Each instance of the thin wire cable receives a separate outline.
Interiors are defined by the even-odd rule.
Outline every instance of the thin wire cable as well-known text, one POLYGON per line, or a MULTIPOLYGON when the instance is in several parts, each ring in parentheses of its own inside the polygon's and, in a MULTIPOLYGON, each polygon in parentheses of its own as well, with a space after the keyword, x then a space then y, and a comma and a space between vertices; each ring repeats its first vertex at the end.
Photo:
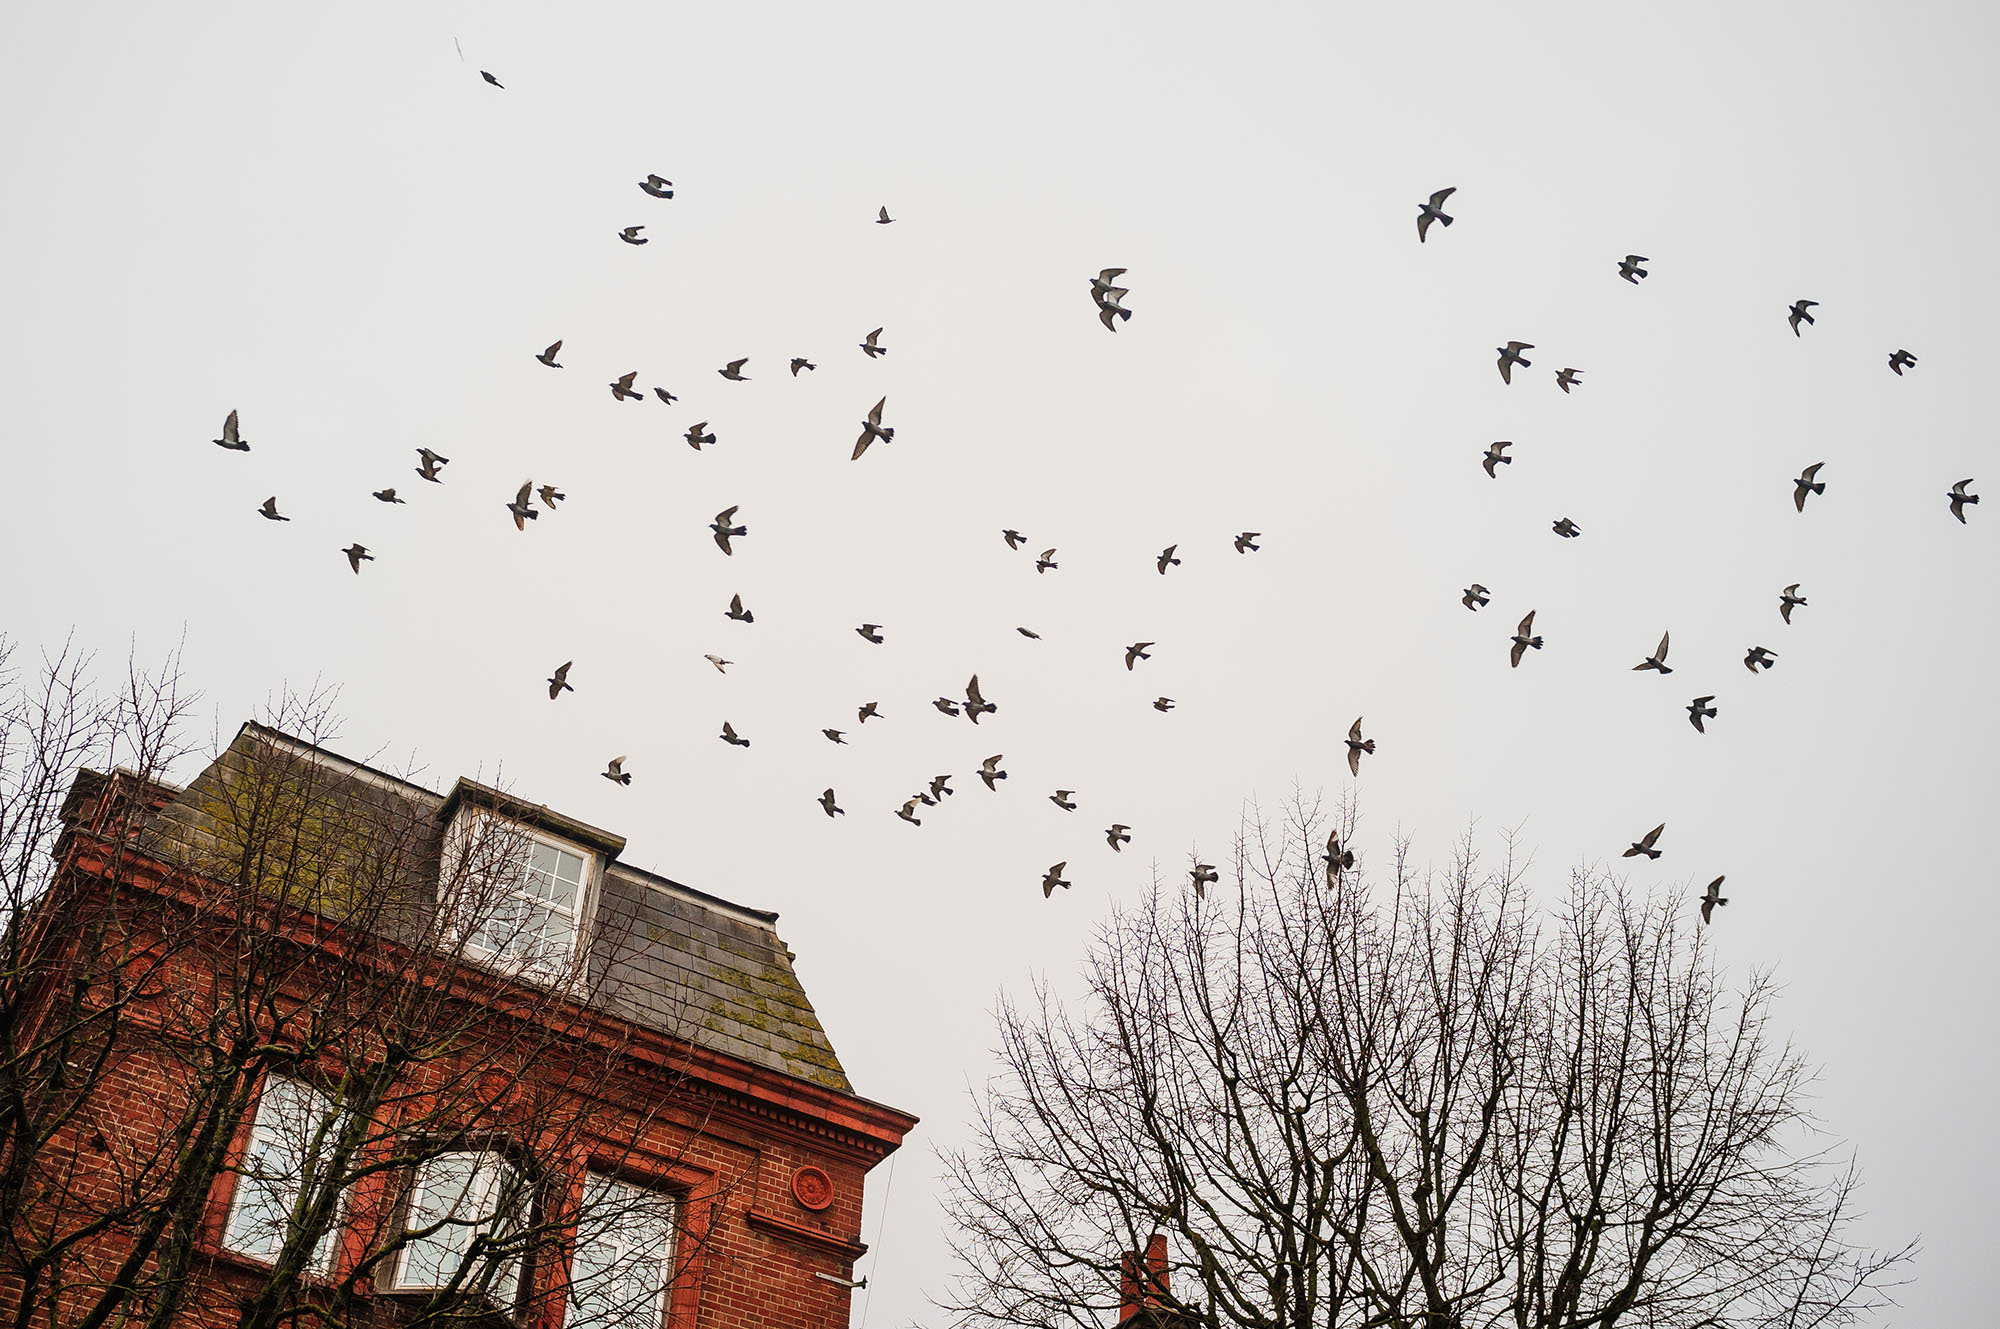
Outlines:
POLYGON ((882 1234, 886 1221, 898 1154, 891 1154, 890 1169, 885 1180, 882 1213, 879 1219, 873 1257, 867 1277, 868 1286, 861 1317, 857 1329, 865 1329, 868 1313, 872 1305, 872 1296, 874 1285, 874 1275, 880 1259, 882 1234))

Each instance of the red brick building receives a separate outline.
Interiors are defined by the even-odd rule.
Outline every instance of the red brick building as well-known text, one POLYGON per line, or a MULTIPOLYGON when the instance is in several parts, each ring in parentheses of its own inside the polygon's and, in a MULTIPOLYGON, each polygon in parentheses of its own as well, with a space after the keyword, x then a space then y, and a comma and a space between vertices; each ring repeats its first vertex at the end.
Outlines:
POLYGON ((267 728, 250 724, 186 787, 86 772, 71 791, 51 883, 21 929, 33 979, 11 1020, 6 1090, 35 1106, 0 1132, 8 1243, 0 1258, 0 1325, 481 1325, 546 1329, 840 1329, 847 1324, 866 1172, 899 1146, 915 1118, 855 1094, 796 979, 775 918, 620 862, 623 838, 470 780, 429 790, 267 728))

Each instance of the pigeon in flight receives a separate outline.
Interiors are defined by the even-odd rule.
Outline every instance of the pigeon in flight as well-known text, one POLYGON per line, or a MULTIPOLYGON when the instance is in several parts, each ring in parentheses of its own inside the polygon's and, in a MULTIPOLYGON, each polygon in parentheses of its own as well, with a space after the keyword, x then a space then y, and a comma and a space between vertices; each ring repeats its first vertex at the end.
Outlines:
POLYGON ((864 623, 855 629, 858 635, 872 644, 883 644, 884 639, 879 630, 882 625, 870 623, 864 623))
POLYGON ((407 501, 398 497, 395 488, 392 487, 373 492, 372 496, 382 502, 392 504, 403 504, 407 501))
POLYGON ((1566 395, 1570 393, 1572 387, 1579 383, 1583 371, 1572 368, 1566 367, 1557 371, 1557 383, 1566 395))
POLYGON ((1638 265, 1651 261, 1646 257, 1633 254, 1629 254, 1618 263, 1618 275, 1630 284, 1637 285, 1641 279, 1650 276, 1648 272, 1638 265))
POLYGON ((547 681, 550 701, 557 700, 563 691, 574 691, 574 687, 567 682, 567 676, 573 664, 573 660, 558 666, 547 681))
POLYGON ((638 182, 638 187, 653 197, 671 199, 674 195, 671 181, 650 172, 644 181, 638 182))
POLYGON ((934 801, 954 795, 956 791, 949 787, 948 781, 952 777, 947 774, 942 774, 933 777, 928 786, 928 792, 934 801))
POLYGON ((1552 530, 1562 538, 1575 538, 1581 534, 1581 528, 1571 518, 1564 517, 1552 524, 1552 530))
POLYGON ((1040 640, 1041 635, 1025 627, 1017 627, 1016 631, 1024 637, 1034 640, 1040 640))
POLYGON ((1170 566, 1180 566, 1182 561, 1174 555, 1178 544, 1166 546, 1158 556, 1156 563, 1157 569, 1160 575, 1164 575, 1170 566))
POLYGON ((1674 672, 1665 662, 1668 653, 1670 633, 1664 633, 1655 652, 1633 667, 1633 671, 1654 670, 1663 675, 1674 672))
POLYGON ((955 718, 959 716, 960 712, 958 703, 949 697, 940 697, 933 700, 932 705, 942 713, 955 718))
POLYGON ((278 512, 276 499, 274 495, 265 500, 257 510, 259 514, 268 520, 277 521, 290 521, 290 518, 282 515, 278 512))
POLYGON ((1042 879, 1041 884, 1045 899, 1050 898, 1055 888, 1070 889, 1071 883, 1060 875, 1066 867, 1066 860, 1052 865, 1042 879))
POLYGON ((895 219, 890 217, 885 205, 879 209, 877 218, 875 220, 877 224, 891 224, 895 219))
POLYGON ((1905 369, 1914 367, 1917 363, 1917 358, 1905 349, 1897 349, 1888 359, 1889 366, 1898 377, 1902 377, 1905 369))
POLYGON ((1705 732, 1704 720, 1715 718, 1717 714, 1716 708, 1709 704, 1714 700, 1714 695, 1704 695, 1694 699, 1686 708, 1691 722, 1698 732, 1705 732))
POLYGON ((747 364, 747 357, 731 361, 723 368, 717 371, 719 375, 730 381, 751 381, 740 372, 743 365, 747 364))
POLYGON ((610 760, 605 771, 601 773, 603 778, 624 786, 629 786, 632 782, 633 777, 622 769, 626 757, 620 756, 610 760))
POLYGON ((887 348, 878 345, 878 339, 884 329, 879 327, 867 335, 860 347, 871 358, 877 358, 887 354, 887 348))
POLYGON ((1132 838, 1129 834, 1130 826, 1125 824, 1112 824, 1105 832, 1108 845, 1116 852, 1122 852, 1122 845, 1130 842, 1132 838))
POLYGON ((1097 277, 1090 281, 1091 294, 1094 301, 1100 300, 1113 291, 1120 290, 1115 284, 1117 278, 1125 273, 1128 269, 1120 267, 1101 270, 1097 277))
POLYGON ((804 357, 793 357, 790 361, 790 373, 795 379, 802 370, 809 371, 815 371, 817 366, 804 357))
POLYGON ((649 239, 640 235, 641 231, 645 229, 643 225, 635 225, 623 228, 619 234, 619 238, 628 244, 637 246, 649 243, 649 239))
POLYGON ((1499 356, 1498 367, 1504 384, 1511 385, 1511 369, 1515 366, 1530 367, 1532 362, 1519 355, 1522 350, 1535 348, 1533 344, 1514 341, 1509 341, 1504 347, 1496 348, 1499 356))
POLYGON ((850 460, 858 460, 872 442, 878 439, 885 443, 893 440, 895 428, 881 426, 881 419, 886 400, 886 395, 875 404, 861 424, 862 432, 856 441, 850 460))
POLYGON ((844 815, 844 809, 837 806, 835 799, 835 791, 830 787, 824 791, 817 801, 829 818, 839 815, 844 815))
POLYGON ((1807 311, 1819 303, 1808 300, 1798 300, 1793 303, 1790 309, 1788 321, 1796 337, 1801 335, 1800 330, 1801 323, 1811 325, 1815 323, 1814 317, 1807 311))
POLYGON ((491 73, 482 69, 480 73, 483 80, 492 86, 504 90, 504 85, 491 73))
POLYGON ((1344 849, 1340 843, 1338 830, 1329 832, 1326 850, 1322 856, 1329 886, 1336 885, 1340 874, 1353 868, 1355 861, 1355 857, 1351 849, 1344 849))
POLYGON ((830 741, 838 745, 845 745, 844 731, 831 728, 824 728, 820 731, 830 741))
POLYGON ((680 399, 663 387, 655 386, 652 390, 663 404, 672 405, 680 399))
POLYGON ((997 705, 986 701, 981 695, 976 674, 970 678, 966 691, 966 699, 963 709, 964 713, 976 724, 981 713, 992 713, 997 711, 997 705))
POLYGON ((1644 854, 1649 860, 1656 860, 1664 853, 1654 847, 1664 829, 1664 823, 1661 823, 1632 844, 1621 855, 1628 858, 1644 854))
POLYGON ((1795 506, 1802 514, 1808 495, 1824 494, 1825 482, 1816 481, 1816 475, 1825 463, 1817 462, 1805 468, 1795 482, 1795 506))
POLYGON ((1191 883, 1195 890, 1198 899, 1205 898, 1205 887, 1216 883, 1220 880, 1216 869, 1211 865, 1199 863, 1191 870, 1191 883))
POLYGON ((704 658, 714 666, 718 673, 726 674, 726 667, 734 662, 712 654, 704 654, 704 658))
POLYGON ((1037 559, 1035 565, 1038 575, 1058 568, 1059 564, 1054 561, 1053 556, 1056 552, 1056 547, 1049 547, 1037 559))
POLYGON ((1706 886, 1705 893, 1701 900, 1700 909, 1702 922, 1707 925, 1711 920, 1713 909, 1718 906, 1726 906, 1729 902, 1728 898, 1720 896, 1719 889, 1726 877, 1719 876, 1706 886))
POLYGON ((1121 288, 1115 288, 1098 300, 1099 321, 1110 331, 1117 332, 1116 321, 1121 318, 1129 322, 1131 312, 1118 303, 1119 299, 1130 292, 1121 288))
POLYGON ((1489 445, 1484 455, 1481 465, 1490 478, 1497 478, 1497 466, 1511 464, 1514 459, 1505 455, 1505 450, 1513 445, 1510 441, 1497 441, 1489 445))
POLYGON ((744 608, 740 594, 733 594, 728 608, 725 612, 725 616, 733 621, 739 621, 747 624, 754 622, 754 613, 744 608))
POLYGON ((1148 641, 1131 644, 1125 651, 1125 665, 1128 671, 1133 671, 1136 660, 1143 660, 1152 658, 1146 649, 1156 643, 1148 641))
POLYGON ((1426 242, 1427 232, 1432 223, 1436 222, 1448 228, 1454 219, 1442 211, 1445 201, 1456 191, 1456 187, 1449 187, 1433 193, 1426 202, 1419 205, 1419 215, 1416 222, 1420 243, 1426 242))
POLYGON ((366 547, 357 543, 351 545, 342 551, 346 556, 354 573, 358 575, 361 563, 365 561, 374 561, 374 556, 367 551, 366 547))
POLYGON ((731 537, 747 536, 747 527, 731 524, 739 505, 733 505, 718 513, 710 527, 716 544, 725 555, 734 555, 730 542, 731 537))
POLYGON ((525 521, 538 519, 539 513, 533 506, 533 487, 532 480, 524 481, 513 501, 504 505, 513 516, 517 530, 525 531, 525 521))
POLYGON ((857 717, 857 724, 864 724, 869 718, 880 718, 879 703, 875 701, 869 701, 858 708, 857 717))
POLYGON ((1162 696, 1156 698, 1151 704, 1154 709, 1163 713, 1170 712, 1176 704, 1173 698, 1162 696))
POLYGON ((1791 623, 1792 610, 1796 607, 1807 607, 1807 600, 1797 594, 1800 584, 1794 582, 1781 592, 1780 608, 1782 618, 1787 625, 1791 623))
POLYGON ((708 422, 704 420, 691 426, 685 435, 685 439, 693 449, 699 452, 704 445, 713 445, 716 441, 716 436, 711 432, 704 432, 708 422))
POLYGON ((1058 789, 1054 794, 1050 795, 1050 801, 1063 810, 1071 812, 1076 811, 1077 805, 1071 797, 1075 791, 1058 789))
POLYGON ((1010 529, 1002 531, 1003 539, 1011 550, 1016 550, 1020 549, 1025 539, 1023 533, 1010 529))
POLYGON ((1239 554, 1259 551, 1261 547, 1254 542, 1262 533, 1253 531, 1245 531, 1238 534, 1232 542, 1235 549, 1239 554))
POLYGON ((997 781, 1007 778, 1007 772, 998 768, 998 764, 1005 754, 994 754, 982 762, 978 773, 979 777, 991 791, 997 791, 997 781))
POLYGON ((416 471, 422 479, 441 484, 438 469, 450 463, 448 459, 426 448, 419 448, 420 464, 416 471))
POLYGON ((559 339, 547 347, 543 352, 537 354, 534 358, 548 367, 556 369, 565 368, 554 359, 563 345, 563 340, 559 339))
POLYGON ((633 383, 636 377, 636 370, 621 376, 609 385, 615 400, 643 400, 643 393, 633 390, 633 383))
POLYGON ((740 737, 733 728, 732 724, 725 720, 719 737, 728 744, 747 748, 750 744, 750 740, 740 737))
POLYGON ((900 818, 915 826, 921 826, 921 821, 915 814, 915 809, 919 801, 917 798, 911 798, 905 802, 896 814, 900 818))
POLYGON ((1362 717, 1357 717, 1347 734, 1346 740, 1348 761, 1352 775, 1358 777, 1361 754, 1373 754, 1376 750, 1375 740, 1362 738, 1361 733, 1362 717))
POLYGON ((1745 656, 1744 662, 1749 671, 1755 674, 1761 669, 1769 669, 1775 664, 1776 655, 1763 646, 1753 646, 1745 656))
POLYGON ((1490 601, 1490 594, 1484 586, 1474 582, 1464 590, 1461 600, 1465 607, 1475 612, 1490 601))
POLYGON ((1513 644, 1510 655, 1510 667, 1517 667, 1523 657, 1525 651, 1529 649, 1539 650, 1543 648, 1543 637, 1533 635, 1533 620, 1537 611, 1531 610, 1521 621, 1511 640, 1513 644))
POLYGON ((249 444, 240 438, 238 410, 232 409, 226 417, 222 430, 222 437, 211 441, 224 449, 248 452, 250 449, 249 444))
POLYGON ((1947 494, 1952 515, 1963 524, 1965 523, 1964 508, 1966 504, 1978 504, 1979 496, 1967 493, 1967 487, 1974 482, 1971 477, 1955 483, 1947 494))

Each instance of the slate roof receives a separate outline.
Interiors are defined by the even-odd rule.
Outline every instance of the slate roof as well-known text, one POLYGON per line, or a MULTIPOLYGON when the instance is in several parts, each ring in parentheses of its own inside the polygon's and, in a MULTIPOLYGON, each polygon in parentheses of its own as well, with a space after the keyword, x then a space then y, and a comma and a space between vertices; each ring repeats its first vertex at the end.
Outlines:
POLYGON ((624 838, 463 778, 443 795, 253 722, 243 726, 228 747, 147 820, 140 844, 155 857, 221 881, 284 879, 290 891, 306 890, 323 912, 340 915, 345 881, 399 882, 397 907, 371 914, 366 924, 386 933, 421 929, 435 908, 438 868, 450 819, 462 804, 476 804, 596 851, 600 868, 588 975, 599 1002, 627 1019, 742 1060, 844 1093, 854 1092, 792 969, 792 954, 775 932, 776 914, 741 906, 618 861, 624 838))

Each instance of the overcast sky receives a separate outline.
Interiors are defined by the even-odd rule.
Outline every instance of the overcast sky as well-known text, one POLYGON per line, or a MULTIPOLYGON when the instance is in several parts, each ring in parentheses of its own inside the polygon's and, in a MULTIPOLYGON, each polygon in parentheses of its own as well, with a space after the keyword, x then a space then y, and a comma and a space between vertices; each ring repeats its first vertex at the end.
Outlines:
POLYGON ((1993 809, 2000 498, 1950 520, 1952 482, 2000 496, 1991 407, 2000 15, 1991 5, 1518 4, 15 5, 0 12, 0 311, 8 517, 0 526, 0 629, 35 651, 74 637, 113 667, 175 648, 223 738, 279 689, 337 685, 345 754, 449 782, 475 773, 631 838, 630 861, 770 910, 859 1093, 922 1114, 912 1145, 872 1179, 856 1315, 881 1329, 942 1321, 923 1300, 947 1275, 932 1150, 960 1139, 1001 990, 1073 975, 1095 920, 1198 851, 1221 862, 1244 800, 1357 784, 1364 856, 1406 833, 1422 859, 1517 826, 1547 889, 1665 820, 1664 857, 1632 881, 1681 891, 1729 874, 1716 943, 1733 973, 1774 966, 1788 986, 1779 1017, 1822 1066, 1820 1112, 1863 1162, 1870 1241, 1926 1245, 1894 1325, 1984 1322, 1996 1236, 1993 809), (929 707, 975 672, 999 710, 974 729, 929 707), (501 507, 528 476, 570 497, 520 534, 501 507), (1105 333, 1086 279, 1125 266, 1131 322, 1105 333), (952 771, 959 794, 913 829, 891 814, 929 776, 952 771), (861 415, 883 394, 895 440, 849 462, 861 415), (1380 750, 1350 783, 1339 737, 1363 713, 1380 750), (1455 225, 1416 243, 1416 203, 1448 185, 1455 225), (631 370, 682 400, 614 403, 605 384, 631 370), (1547 647, 1510 671, 1507 638, 1529 608, 1547 647), (750 532, 723 558, 706 523, 729 504, 750 532), (1502 386, 1493 347, 1531 341, 1533 366, 1502 386), (1826 493, 1794 511, 1791 477, 1822 460, 1826 493), (1630 670, 1671 629, 1671 678, 1630 670), (452 458, 437 487, 411 473, 419 445, 452 458), (1037 881, 1060 858, 1076 888, 1044 904, 1037 881), (577 691, 551 706, 541 680, 566 659, 577 691), (233 407, 252 452, 210 446, 233 407), (990 795, 971 772, 997 752, 1011 778, 990 795), (1517 460, 1490 481, 1477 461, 1500 438, 1517 460), (1697 692, 1718 698, 1705 736, 1682 712, 1697 692), (1777 592, 1796 581, 1811 604, 1785 626, 1777 592), (1797 298, 1821 302, 1802 338, 1784 320, 1797 298), (1625 253, 1651 258, 1643 286, 1616 279, 1625 253), (721 441, 698 455, 680 437, 702 419, 721 441), (357 540, 377 555, 357 578, 338 551, 357 540), (672 202, 634 187, 650 171, 675 181, 672 202), (1761 643, 1779 664, 1754 678, 1740 660, 1761 643), (631 787, 597 778, 626 753, 631 787), (561 372, 530 358, 560 336, 561 372), (1129 674, 1125 645, 1159 643, 1129 674))

